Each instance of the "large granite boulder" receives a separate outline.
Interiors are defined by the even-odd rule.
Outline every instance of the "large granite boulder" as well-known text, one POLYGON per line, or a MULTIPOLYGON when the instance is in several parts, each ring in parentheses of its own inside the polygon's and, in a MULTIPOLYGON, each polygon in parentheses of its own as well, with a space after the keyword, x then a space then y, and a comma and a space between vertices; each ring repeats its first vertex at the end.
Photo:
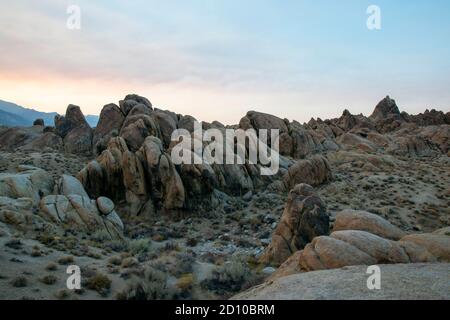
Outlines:
POLYGON ((69 153, 82 154, 91 154, 92 150, 92 130, 86 120, 79 106, 69 105, 64 116, 55 116, 55 132, 63 138, 65 151, 69 153))
POLYGON ((108 143, 110 138, 118 135, 119 133, 125 118, 124 114, 118 106, 114 104, 109 104, 104 106, 100 114, 99 121, 93 133, 93 143, 94 153, 97 155, 101 154, 102 151, 106 149, 108 143))
POLYGON ((327 182, 331 181, 332 177, 332 172, 328 160, 322 156, 318 155, 305 160, 299 160, 291 166, 283 177, 283 182, 287 189, 292 189, 296 185, 301 183, 305 183, 313 186, 317 186, 327 182))
POLYGON ((306 184, 299 184, 290 191, 286 206, 280 221, 272 236, 272 240, 261 261, 267 264, 280 265, 295 252, 301 249, 317 236, 326 235, 329 233, 329 217, 326 211, 325 205, 317 195, 312 187, 306 184))
POLYGON ((450 286, 448 278, 449 263, 428 264, 419 263, 411 264, 379 265, 381 273, 381 290, 370 290, 367 286, 367 281, 370 274, 367 274, 367 266, 352 266, 339 269, 318 271, 296 274, 279 278, 248 290, 233 297, 232 299, 243 300, 361 300, 450 300, 450 286))
POLYGON ((53 192, 54 185, 54 181, 49 173, 41 169, 29 166, 19 166, 17 169, 18 173, 0 173, 0 196, 16 199, 21 198, 30 198, 36 204, 40 202, 40 198, 53 192))

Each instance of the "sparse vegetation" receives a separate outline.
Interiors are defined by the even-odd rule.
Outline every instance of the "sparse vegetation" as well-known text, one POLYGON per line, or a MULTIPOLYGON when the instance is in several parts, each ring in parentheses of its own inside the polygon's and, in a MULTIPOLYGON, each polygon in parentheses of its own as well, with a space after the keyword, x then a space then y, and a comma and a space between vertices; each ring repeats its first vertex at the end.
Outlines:
POLYGON ((163 271, 158 270, 151 266, 148 266, 145 271, 143 279, 135 279, 133 283, 127 286, 127 288, 117 294, 116 298, 120 300, 157 300, 174 299, 177 294, 176 288, 168 286, 167 281, 167 276, 163 271))
POLYGON ((220 295, 224 295, 229 292, 238 292, 243 287, 244 283, 248 281, 253 276, 251 271, 246 263, 237 258, 234 258, 230 261, 226 262, 221 266, 214 270, 211 277, 207 279, 202 282, 202 286, 208 289, 216 292, 220 295))
POLYGON ((52 262, 50 262, 46 267, 45 269, 48 271, 56 271, 58 269, 57 264, 56 264, 52 262))
POLYGON ((72 263, 74 263, 74 257, 72 256, 63 256, 58 259, 58 263, 61 265, 68 265, 72 263))
POLYGON ((12 239, 8 241, 5 244, 6 247, 16 250, 22 249, 23 244, 22 243, 20 239, 12 239))
POLYGON ((98 273, 86 280, 86 288, 96 291, 101 295, 104 296, 108 295, 111 287, 111 281, 108 276, 104 275, 100 273, 98 273))
POLYGON ((51 285, 55 284, 58 280, 58 278, 56 276, 52 275, 47 275, 39 279, 40 281, 41 282, 47 285, 51 285))
POLYGON ((28 281, 26 277, 22 276, 17 276, 19 277, 16 277, 11 281, 11 285, 14 287, 18 288, 22 287, 26 287, 28 285, 28 281))
POLYGON ((64 300, 70 298, 71 296, 71 292, 69 290, 65 289, 60 289, 55 293, 55 297, 60 300, 64 300))

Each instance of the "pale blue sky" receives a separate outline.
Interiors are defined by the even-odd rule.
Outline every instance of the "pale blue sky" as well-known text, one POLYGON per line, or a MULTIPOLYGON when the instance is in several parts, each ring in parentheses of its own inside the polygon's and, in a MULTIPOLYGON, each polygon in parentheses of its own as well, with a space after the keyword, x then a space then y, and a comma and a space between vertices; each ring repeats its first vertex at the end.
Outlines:
POLYGON ((401 109, 414 114, 430 107, 450 111, 450 1, 400 0, 316 0, 276 1, 160 0, 144 1, 78 0, 0 1, 0 98, 50 111, 63 112, 68 103, 79 104, 86 113, 98 113, 104 104, 115 102, 131 91, 147 96, 156 106, 195 116, 200 119, 210 121, 216 119, 235 124, 250 108, 301 121, 314 117, 326 118, 339 116, 345 107, 354 113, 370 113, 378 101, 388 94, 396 98, 401 109), (366 28, 366 8, 372 4, 381 7, 382 30, 371 31, 366 28), (71 31, 66 28, 66 8, 70 3, 81 7, 81 30, 71 31))

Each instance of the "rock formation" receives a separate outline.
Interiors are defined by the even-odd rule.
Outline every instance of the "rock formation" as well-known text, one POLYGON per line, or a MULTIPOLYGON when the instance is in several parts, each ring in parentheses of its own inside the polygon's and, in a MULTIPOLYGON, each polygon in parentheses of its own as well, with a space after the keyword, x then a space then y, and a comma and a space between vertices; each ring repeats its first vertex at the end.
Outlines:
POLYGON ((267 264, 280 265, 295 252, 301 249, 313 239, 318 236, 329 234, 329 217, 326 212, 326 208, 324 204, 316 194, 313 188, 306 184, 299 184, 292 189, 289 194, 285 209, 278 225, 273 234, 271 243, 266 250, 265 254, 261 261, 267 264))
POLYGON ((122 237, 124 226, 119 216, 114 210, 114 203, 106 198, 90 199, 80 182, 72 176, 63 175, 56 184, 46 171, 34 167, 20 166, 17 173, 0 173, 0 221, 15 226, 30 223, 35 219, 34 212, 48 221, 62 226, 95 232, 103 230, 109 234, 112 239, 117 239, 122 237))
POLYGON ((392 264, 442 262, 450 262, 450 239, 449 235, 433 234, 422 234, 406 235, 387 221, 370 213, 358 211, 344 211, 337 214, 335 227, 329 236, 320 236, 313 239, 311 243, 307 244, 304 249, 296 252, 272 275, 272 279, 295 273, 309 271, 341 268, 346 266, 361 265, 392 264))

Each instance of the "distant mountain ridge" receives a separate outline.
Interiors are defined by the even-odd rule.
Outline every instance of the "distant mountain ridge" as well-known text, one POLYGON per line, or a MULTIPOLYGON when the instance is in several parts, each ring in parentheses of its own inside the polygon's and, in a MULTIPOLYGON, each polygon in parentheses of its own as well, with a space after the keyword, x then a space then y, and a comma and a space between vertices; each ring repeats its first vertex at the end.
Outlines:
MULTIPOLYGON (((55 112, 42 112, 32 109, 23 107, 11 102, 0 100, 0 125, 5 126, 32 126, 34 121, 39 118, 44 120, 45 125, 54 126, 54 117, 59 114, 55 112)), ((95 115, 87 115, 85 118, 91 127, 95 127, 97 125, 99 117, 95 115)))

